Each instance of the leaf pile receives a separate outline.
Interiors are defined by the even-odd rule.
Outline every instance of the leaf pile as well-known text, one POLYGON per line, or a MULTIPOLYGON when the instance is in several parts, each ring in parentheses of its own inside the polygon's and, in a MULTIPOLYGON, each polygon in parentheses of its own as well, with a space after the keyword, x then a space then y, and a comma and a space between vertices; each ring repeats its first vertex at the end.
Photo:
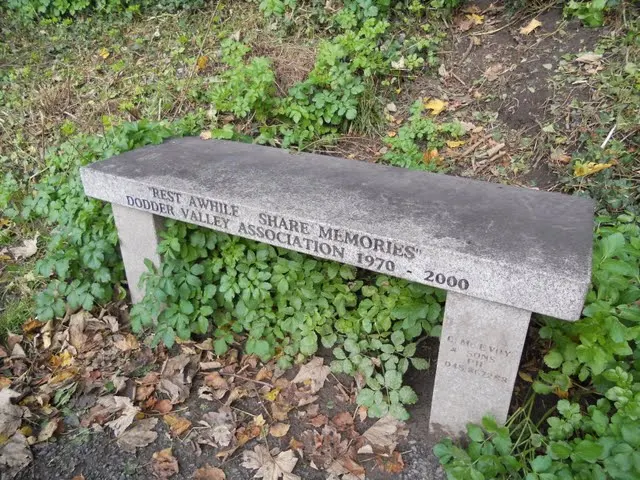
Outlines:
MULTIPOLYGON (((215 457, 222 462, 241 448, 254 446, 244 452, 244 466, 256 470, 256 478, 298 478, 292 471, 299 457, 310 461, 312 466, 343 479, 364 478, 364 469, 358 462, 358 453, 374 457, 382 468, 388 469, 388 460, 398 453, 382 445, 382 436, 370 435, 375 428, 361 435, 355 429, 354 414, 344 410, 331 418, 320 412, 318 401, 323 389, 336 389, 330 394, 362 420, 366 419, 366 408, 355 405, 356 392, 342 384, 326 385, 330 370, 321 357, 313 357, 288 379, 274 361, 263 363, 254 355, 241 356, 234 348, 221 357, 215 354, 212 340, 182 342, 172 355, 162 347, 152 350, 120 325, 126 315, 120 310, 96 317, 82 310, 59 321, 25 323, 22 335, 9 336, 0 373, 0 472, 11 479, 33 460, 30 446, 65 434, 71 428, 78 427, 111 434, 122 451, 132 453, 153 443, 158 437, 157 427, 160 421, 165 422, 172 437, 192 442, 198 455, 206 448, 213 448, 215 457), (176 406, 196 397, 209 408, 195 421, 196 412, 173 412, 176 406), (269 436, 291 446, 287 451, 270 451, 262 444, 269 436), (292 429, 297 421, 305 427, 292 429)), ((150 467, 157 478, 169 478, 180 469, 169 448, 155 453, 150 467)), ((392 431, 385 431, 384 439, 397 438, 392 431)), ((396 421, 387 416, 380 424, 396 421)), ((209 474, 205 468, 198 475, 209 474)))

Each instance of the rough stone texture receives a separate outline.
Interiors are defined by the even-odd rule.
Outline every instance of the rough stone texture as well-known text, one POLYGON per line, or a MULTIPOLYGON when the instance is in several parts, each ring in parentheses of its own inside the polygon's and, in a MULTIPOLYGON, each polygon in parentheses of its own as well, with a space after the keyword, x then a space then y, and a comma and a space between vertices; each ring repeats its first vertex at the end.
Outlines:
POLYGON ((85 189, 89 196, 234 234, 476 297, 569 320, 578 319, 590 280, 593 202, 588 199, 371 164, 311 154, 292 155, 280 149, 232 142, 184 138, 133 151, 86 167, 81 171, 85 189), (266 214, 278 216, 276 226, 265 226, 266 214))
POLYGON ((506 420, 530 318, 531 312, 450 292, 447 296, 430 417, 430 431, 438 438, 445 436, 456 437, 465 431, 467 422, 479 423, 484 415, 491 413, 500 423, 506 420))
POLYGON ((120 246, 132 301, 137 304, 144 296, 144 291, 139 285, 140 276, 147 271, 144 260, 149 259, 158 267, 160 259, 157 253, 158 237, 162 218, 146 212, 114 204, 112 206, 115 221, 120 241, 120 246))

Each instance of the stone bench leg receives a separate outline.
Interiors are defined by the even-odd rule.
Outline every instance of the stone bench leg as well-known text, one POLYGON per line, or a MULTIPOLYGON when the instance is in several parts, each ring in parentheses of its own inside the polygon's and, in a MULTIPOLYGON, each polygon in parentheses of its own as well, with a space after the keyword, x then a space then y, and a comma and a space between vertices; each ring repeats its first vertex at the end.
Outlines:
POLYGON ((444 436, 457 437, 466 431, 466 423, 480 423, 483 415, 492 414, 499 423, 506 420, 527 331, 532 312, 455 293, 448 292, 437 364, 434 391, 432 400, 429 430, 438 440, 444 436))
POLYGON ((162 227, 163 219, 152 214, 118 205, 111 204, 120 242, 120 247, 132 301, 134 303, 140 302, 144 296, 144 289, 139 286, 140 276, 147 270, 143 260, 150 259, 157 267, 161 263, 157 250, 159 239, 158 234, 162 227))

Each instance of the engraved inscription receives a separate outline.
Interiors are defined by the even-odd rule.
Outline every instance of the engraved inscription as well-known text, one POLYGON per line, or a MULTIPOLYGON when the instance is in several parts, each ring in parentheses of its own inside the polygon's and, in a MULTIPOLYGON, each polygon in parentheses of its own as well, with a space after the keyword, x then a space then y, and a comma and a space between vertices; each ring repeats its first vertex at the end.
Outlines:
POLYGON ((511 358, 514 352, 503 346, 477 342, 461 337, 447 336, 443 341, 443 347, 448 349, 450 357, 456 357, 445 361, 443 366, 448 369, 452 369, 471 374, 484 379, 490 379, 502 383, 508 383, 507 377, 503 376, 504 370, 504 360, 511 358))
POLYGON ((224 232, 346 263, 380 272, 404 276, 411 274, 409 278, 453 289, 467 290, 470 284, 466 279, 431 271, 426 272, 426 278, 417 271, 414 275, 414 262, 422 252, 418 246, 377 237, 373 235, 341 228, 337 228, 244 207, 227 202, 156 187, 146 187, 146 193, 125 195, 126 205, 160 215, 204 226, 224 232))
POLYGON ((426 271, 426 276, 424 280, 430 282, 434 282, 440 285, 446 285, 452 288, 457 287, 462 290, 467 290, 469 287, 469 281, 463 278, 458 279, 454 276, 447 276, 442 273, 436 273, 432 271, 426 271))

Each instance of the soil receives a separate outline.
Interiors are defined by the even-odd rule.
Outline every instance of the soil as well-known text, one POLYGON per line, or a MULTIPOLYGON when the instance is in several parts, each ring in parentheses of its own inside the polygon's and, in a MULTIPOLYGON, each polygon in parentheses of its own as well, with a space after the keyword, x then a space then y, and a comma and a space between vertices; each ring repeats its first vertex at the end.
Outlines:
MULTIPOLYGON (((472 172, 474 177, 492 181, 504 181, 506 174, 510 183, 550 190, 557 184, 557 178, 548 162, 550 151, 539 138, 544 126, 553 122, 553 118, 564 113, 552 112, 550 107, 555 99, 571 99, 584 100, 590 96, 589 85, 567 85, 554 79, 559 63, 564 56, 593 50, 597 42, 607 31, 585 28, 577 20, 565 21, 561 6, 549 6, 540 13, 531 11, 510 16, 502 3, 485 0, 474 2, 484 17, 484 23, 467 31, 459 31, 465 18, 464 12, 455 19, 443 63, 446 73, 437 77, 431 74, 419 77, 403 95, 401 103, 408 106, 414 100, 421 97, 440 98, 449 102, 449 118, 482 126, 484 135, 505 144, 502 156, 472 172), (522 35, 519 30, 534 18, 541 22, 534 34, 522 35), (515 165, 519 161, 524 165, 515 165)), ((471 154, 463 158, 457 158, 453 173, 462 174, 472 163, 471 154)))

